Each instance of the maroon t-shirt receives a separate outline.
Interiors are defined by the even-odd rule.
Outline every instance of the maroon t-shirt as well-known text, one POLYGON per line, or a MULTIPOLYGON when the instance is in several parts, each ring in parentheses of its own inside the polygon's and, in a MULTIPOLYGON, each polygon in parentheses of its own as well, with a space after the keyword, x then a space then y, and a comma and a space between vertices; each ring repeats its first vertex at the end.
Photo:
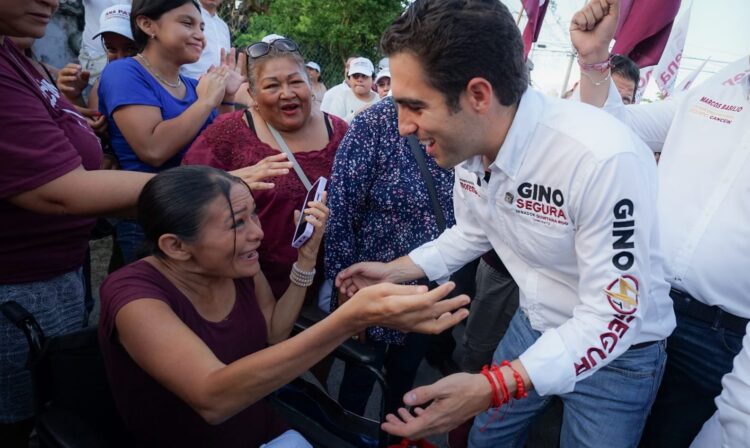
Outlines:
MULTIPOLYGON (((276 298, 281 297, 289 285, 289 276, 292 265, 297 259, 297 250, 291 246, 295 225, 293 221, 294 212, 303 205, 307 190, 293 169, 289 174, 266 179, 276 185, 273 189, 253 192, 264 236, 259 252, 261 266, 276 298)), ((242 119, 243 111, 222 115, 197 138, 183 159, 183 164, 194 165, 206 165, 226 170, 233 170, 256 164, 266 157, 280 153, 275 149, 261 141, 242 119)), ((311 183, 323 176, 330 180, 336 151, 347 130, 347 124, 337 117, 328 115, 331 121, 332 134, 327 145, 319 150, 295 153, 295 158, 311 183)), ((319 265, 318 270, 322 278, 323 270, 319 265)), ((318 253, 323 254, 322 246, 318 253)))
POLYGON ((0 97, 3 103, 0 112, 0 203, 0 284, 20 283, 45 280, 78 268, 82 265, 91 229, 96 220, 89 218, 38 214, 12 205, 7 198, 35 189, 81 166, 88 170, 100 168, 102 153, 99 140, 76 109, 61 96, 56 87, 40 75, 8 38, 4 38, 0 43, 0 97))
POLYGON ((237 293, 235 305, 227 317, 221 322, 208 322, 198 313, 190 301, 162 274, 146 261, 141 260, 122 268, 108 277, 101 287, 101 310, 99 326, 99 340, 110 384, 115 401, 127 429, 134 435, 140 446, 167 447, 256 447, 279 435, 285 429, 285 425, 270 408, 265 400, 261 400, 219 425, 210 425, 186 403, 155 380, 135 363, 118 340, 115 323, 117 313, 128 303, 145 298, 159 299, 165 302, 173 311, 209 348, 225 365, 267 347, 267 329, 264 318, 255 298, 253 285, 250 279, 235 280, 237 293))

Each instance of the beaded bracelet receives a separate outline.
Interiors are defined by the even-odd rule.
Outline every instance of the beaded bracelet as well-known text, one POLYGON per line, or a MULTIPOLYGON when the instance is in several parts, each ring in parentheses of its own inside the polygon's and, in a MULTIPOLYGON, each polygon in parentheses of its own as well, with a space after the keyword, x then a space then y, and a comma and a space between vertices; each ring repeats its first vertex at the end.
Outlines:
POLYGON ((300 270, 296 261, 292 267, 290 274, 290 280, 294 285, 305 288, 310 286, 313 282, 315 275, 316 271, 313 267, 313 270, 308 272, 300 270))
POLYGON ((501 363, 501 367, 508 366, 512 372, 514 378, 516 382, 517 388, 514 398, 517 400, 519 399, 528 397, 528 394, 525 388, 521 375, 514 369, 509 361, 507 359, 501 363))

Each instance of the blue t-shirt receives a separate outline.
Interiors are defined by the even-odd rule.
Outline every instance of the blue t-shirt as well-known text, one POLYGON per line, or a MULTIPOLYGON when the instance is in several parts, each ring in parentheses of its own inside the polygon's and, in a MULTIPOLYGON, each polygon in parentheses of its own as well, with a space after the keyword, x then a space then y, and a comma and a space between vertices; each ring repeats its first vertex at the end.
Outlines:
MULTIPOLYGON (((173 96, 139 63, 133 58, 125 58, 108 63, 101 76, 98 91, 100 112, 106 116, 112 148, 123 170, 145 172, 157 172, 179 165, 186 151, 191 145, 192 141, 160 167, 153 167, 140 160, 131 148, 113 119, 113 113, 120 107, 130 105, 146 105, 160 108, 163 120, 175 119, 197 100, 196 88, 198 81, 191 78, 180 76, 186 87, 186 93, 183 99, 178 99, 173 96)), ((214 109, 193 139, 215 119, 217 113, 214 109)))

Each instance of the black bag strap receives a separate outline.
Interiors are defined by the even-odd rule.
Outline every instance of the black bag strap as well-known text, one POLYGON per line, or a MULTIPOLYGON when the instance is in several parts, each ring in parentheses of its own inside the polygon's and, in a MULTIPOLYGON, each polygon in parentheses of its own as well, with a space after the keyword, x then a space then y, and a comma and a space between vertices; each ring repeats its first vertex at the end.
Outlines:
POLYGON ((439 233, 442 233, 446 227, 446 223, 444 214, 437 197, 437 193, 434 184, 433 177, 428 168, 426 162, 422 149, 415 135, 410 135, 406 137, 413 155, 416 160, 421 172, 422 177, 427 187, 433 209, 436 219, 439 233))
POLYGON ((332 138, 333 134, 333 130, 329 114, 325 112, 323 112, 324 118, 324 120, 326 127, 329 141, 332 138))
MULTIPOLYGON (((423 151, 416 136, 412 134, 406 137, 410 148, 420 170, 423 180, 427 187, 439 232, 442 233, 446 228, 445 216, 438 200, 433 177, 427 166, 423 151)), ((398 116, 398 106, 395 102, 392 97, 388 97, 393 103, 398 116)))

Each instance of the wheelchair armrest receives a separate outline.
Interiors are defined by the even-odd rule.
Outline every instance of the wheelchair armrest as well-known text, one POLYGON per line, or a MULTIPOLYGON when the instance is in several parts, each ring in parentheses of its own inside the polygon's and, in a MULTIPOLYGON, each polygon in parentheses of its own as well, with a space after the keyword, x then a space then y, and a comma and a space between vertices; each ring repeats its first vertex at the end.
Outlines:
POLYGON ((23 332, 29 345, 29 357, 27 363, 28 366, 35 360, 40 353, 45 340, 45 334, 32 314, 21 305, 13 300, 0 304, 0 311, 6 318, 23 332))
POLYGON ((16 302, 12 300, 4 303, 0 304, 0 310, 10 322, 19 327, 28 319, 34 319, 33 315, 21 305, 16 302))
POLYGON ((297 378, 268 396, 269 402, 278 413, 294 428, 300 431, 314 446, 343 448, 350 447, 377 446, 380 435, 379 422, 368 418, 357 415, 346 410, 318 386, 302 378, 297 378))
MULTIPOLYGON (((371 347, 352 340, 348 340, 343 343, 334 351, 334 355, 348 362, 353 362, 362 365, 370 365, 374 363, 376 358, 376 353, 371 347)), ((328 316, 315 305, 306 305, 301 310, 297 321, 294 327, 295 334, 305 330, 328 316)))

